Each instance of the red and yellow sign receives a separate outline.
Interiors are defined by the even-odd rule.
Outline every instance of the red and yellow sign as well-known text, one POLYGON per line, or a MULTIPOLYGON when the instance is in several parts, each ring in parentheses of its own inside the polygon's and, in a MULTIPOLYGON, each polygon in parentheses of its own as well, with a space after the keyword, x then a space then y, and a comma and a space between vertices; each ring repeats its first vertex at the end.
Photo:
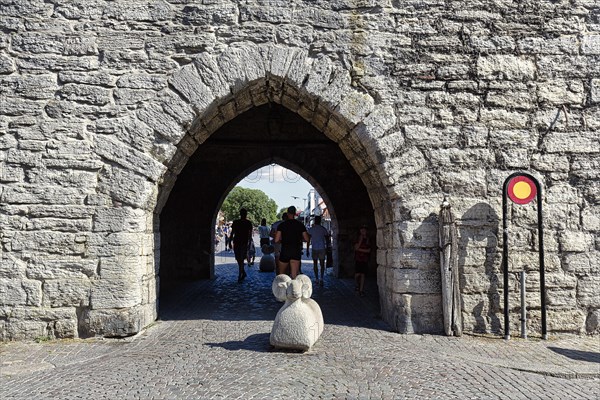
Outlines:
POLYGON ((508 185, 507 195, 514 203, 521 204, 525 204, 529 203, 532 199, 536 197, 537 193, 537 189, 535 184, 530 178, 520 175, 522 176, 517 176, 511 179, 508 185))

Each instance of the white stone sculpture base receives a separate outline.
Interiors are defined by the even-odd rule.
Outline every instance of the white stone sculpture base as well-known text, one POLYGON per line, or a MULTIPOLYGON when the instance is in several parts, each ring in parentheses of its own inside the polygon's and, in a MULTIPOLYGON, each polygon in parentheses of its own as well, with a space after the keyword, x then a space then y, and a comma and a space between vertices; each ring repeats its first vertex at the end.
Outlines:
POLYGON ((312 294, 312 284, 309 278, 304 275, 300 275, 294 280, 283 274, 277 276, 274 281, 272 287, 275 297, 280 301, 285 298, 285 303, 279 311, 274 322, 270 337, 270 344, 277 348, 307 351, 315 344, 323 331, 324 324, 322 313, 318 304, 310 298, 312 294))

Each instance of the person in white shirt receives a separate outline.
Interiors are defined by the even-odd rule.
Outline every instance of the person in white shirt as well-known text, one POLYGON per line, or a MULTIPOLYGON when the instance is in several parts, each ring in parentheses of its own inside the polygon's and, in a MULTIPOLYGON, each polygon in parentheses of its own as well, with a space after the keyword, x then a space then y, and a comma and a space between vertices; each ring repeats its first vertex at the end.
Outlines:
POLYGON ((316 216, 313 225, 308 231, 310 239, 307 243, 307 248, 306 253, 309 257, 309 245, 312 245, 312 256, 314 267, 315 280, 316 284, 324 285, 325 263, 326 250, 329 233, 321 224, 321 216, 316 216), (321 267, 321 278, 319 281, 318 262, 321 267))
POLYGON ((258 226, 258 230, 260 241, 260 248, 262 249, 263 245, 269 245, 270 243, 270 228, 266 226, 266 220, 267 219, 263 218, 259 227, 258 226))

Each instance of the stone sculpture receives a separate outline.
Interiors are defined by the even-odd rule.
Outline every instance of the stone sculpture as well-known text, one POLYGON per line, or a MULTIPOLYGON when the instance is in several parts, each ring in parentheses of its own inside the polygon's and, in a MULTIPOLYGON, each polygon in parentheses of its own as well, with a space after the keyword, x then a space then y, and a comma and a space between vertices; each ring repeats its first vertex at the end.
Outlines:
POLYGON ((310 298, 312 294, 312 284, 309 277, 301 274, 293 280, 285 274, 280 274, 274 280, 272 286, 273 293, 278 301, 286 301, 277 314, 273 326, 270 337, 270 344, 277 348, 307 351, 314 345, 323 331, 324 324, 322 313, 318 304, 310 298))
POLYGON ((265 244, 261 248, 262 254, 259 265, 259 270, 262 272, 273 272, 275 269, 275 259, 272 253, 274 252, 274 246, 265 244))

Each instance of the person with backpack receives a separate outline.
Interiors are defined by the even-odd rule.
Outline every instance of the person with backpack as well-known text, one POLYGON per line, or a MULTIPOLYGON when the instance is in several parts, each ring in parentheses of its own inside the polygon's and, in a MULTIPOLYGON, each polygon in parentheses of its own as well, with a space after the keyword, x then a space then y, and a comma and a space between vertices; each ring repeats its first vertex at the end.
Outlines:
POLYGON ((308 229, 309 239, 306 252, 307 256, 310 256, 309 247, 312 246, 312 256, 315 278, 315 285, 324 286, 324 278, 326 267, 325 260, 329 233, 326 228, 321 225, 322 216, 316 216, 312 227, 308 229), (321 267, 321 279, 319 279, 318 263, 321 267))
POLYGON ((252 237, 252 233, 253 227, 251 222, 247 218, 247 210, 243 208, 240 211, 240 219, 234 220, 231 229, 230 240, 234 250, 235 258, 238 264, 239 269, 238 282, 241 282, 247 275, 244 269, 244 262, 248 256, 248 249, 249 243, 252 237))

